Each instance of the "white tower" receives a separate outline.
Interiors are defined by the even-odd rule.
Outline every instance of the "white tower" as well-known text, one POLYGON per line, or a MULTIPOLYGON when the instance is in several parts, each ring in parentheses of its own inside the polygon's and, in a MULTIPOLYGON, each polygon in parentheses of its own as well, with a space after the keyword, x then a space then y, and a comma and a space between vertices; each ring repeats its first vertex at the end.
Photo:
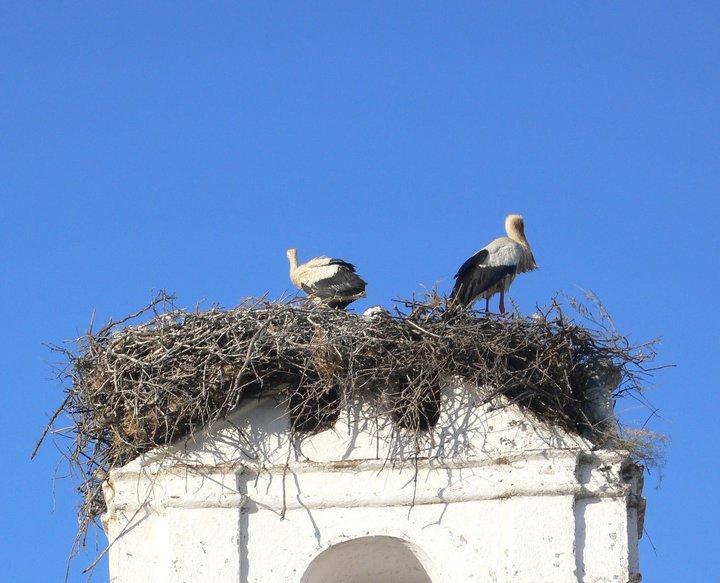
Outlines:
POLYGON ((399 432, 389 419, 376 415, 369 404, 360 404, 341 415, 334 428, 293 443, 285 409, 272 395, 246 402, 224 421, 167 450, 154 451, 111 473, 104 489, 108 508, 104 523, 111 543, 110 570, 112 583, 201 583, 340 583, 438 583, 443 582, 588 583, 640 581, 637 549, 643 521, 642 472, 623 450, 595 450, 588 441, 540 421, 532 413, 497 402, 481 405, 479 390, 460 384, 444 388, 441 418, 433 431, 418 441, 399 432))

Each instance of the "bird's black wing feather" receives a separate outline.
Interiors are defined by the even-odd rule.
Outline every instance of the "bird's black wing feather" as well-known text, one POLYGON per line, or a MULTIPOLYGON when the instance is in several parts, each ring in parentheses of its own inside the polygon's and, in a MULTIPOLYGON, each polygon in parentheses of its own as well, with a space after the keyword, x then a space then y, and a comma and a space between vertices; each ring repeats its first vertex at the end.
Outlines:
POLYGON ((303 290, 307 293, 323 300, 329 305, 336 307, 345 307, 365 291, 366 282, 355 273, 349 269, 341 269, 333 276, 325 279, 319 280, 311 285, 303 285, 303 290))
POLYGON ((356 272, 356 267, 352 264, 341 259, 333 258, 331 258, 329 264, 332 265, 338 265, 347 269, 354 273, 356 272))
POLYGON ((482 249, 465 261, 454 276, 454 279, 462 278, 471 270, 476 266, 482 264, 486 262, 489 255, 488 249, 482 249))
POLYGON ((511 265, 503 266, 488 266, 476 265, 474 268, 466 269, 464 273, 458 276, 454 287, 450 297, 451 301, 456 301, 465 306, 469 306, 482 294, 501 282, 505 277, 515 274, 516 270, 516 266, 511 265))

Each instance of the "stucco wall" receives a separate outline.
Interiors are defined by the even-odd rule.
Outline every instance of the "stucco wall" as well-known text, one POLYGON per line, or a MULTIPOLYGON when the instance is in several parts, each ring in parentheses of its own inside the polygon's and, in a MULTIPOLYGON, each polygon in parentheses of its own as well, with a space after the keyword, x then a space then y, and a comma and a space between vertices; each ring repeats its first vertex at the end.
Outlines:
POLYGON ((110 568, 113 583, 158 582, 329 582, 368 583, 381 577, 398 583, 457 582, 624 582, 637 579, 637 540, 642 516, 641 475, 622 452, 591 449, 586 441, 543 424, 514 407, 498 407, 500 402, 479 406, 479 395, 471 386, 449 385, 443 397, 443 412, 436 430, 420 442, 401 436, 388 420, 374 415, 368 403, 358 403, 343 415, 334 428, 291 445, 282 406, 271 397, 245 404, 225 423, 217 424, 191 440, 148 456, 112 472, 105 489, 109 508, 104 522, 111 541, 110 568))

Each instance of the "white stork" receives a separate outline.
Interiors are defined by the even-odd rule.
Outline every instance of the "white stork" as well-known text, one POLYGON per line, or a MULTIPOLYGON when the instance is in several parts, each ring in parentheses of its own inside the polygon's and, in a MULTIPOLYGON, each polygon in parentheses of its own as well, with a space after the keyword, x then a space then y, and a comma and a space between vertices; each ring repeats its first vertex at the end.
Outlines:
POLYGON ((323 256, 314 258, 298 266, 296 248, 289 248, 286 253, 290 264, 290 279, 295 286, 307 293, 309 297, 319 302, 335 308, 343 309, 357 299, 366 296, 365 290, 366 282, 358 276, 354 265, 343 260, 323 256))
POLYGON ((507 235, 494 240, 471 257, 462 265, 454 277, 456 281, 450 297, 451 301, 467 307, 480 297, 486 300, 485 312, 489 312, 489 300, 495 293, 500 293, 499 309, 501 314, 505 313, 504 297, 517 274, 533 270, 537 267, 529 244, 525 236, 523 216, 512 214, 506 217, 505 224, 507 235))

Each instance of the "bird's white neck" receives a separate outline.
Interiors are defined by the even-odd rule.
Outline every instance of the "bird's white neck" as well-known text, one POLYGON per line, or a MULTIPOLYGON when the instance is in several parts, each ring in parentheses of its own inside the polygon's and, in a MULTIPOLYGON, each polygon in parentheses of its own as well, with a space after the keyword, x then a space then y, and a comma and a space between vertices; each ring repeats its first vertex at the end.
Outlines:
POLYGON ((524 234, 523 229, 516 224, 512 223, 507 226, 507 234, 509 238, 529 249, 529 243, 524 234))
POLYGON ((296 274, 298 266, 297 256, 296 252, 290 252, 287 254, 290 266, 289 275, 291 280, 295 285, 299 287, 299 282, 297 279, 296 274))

